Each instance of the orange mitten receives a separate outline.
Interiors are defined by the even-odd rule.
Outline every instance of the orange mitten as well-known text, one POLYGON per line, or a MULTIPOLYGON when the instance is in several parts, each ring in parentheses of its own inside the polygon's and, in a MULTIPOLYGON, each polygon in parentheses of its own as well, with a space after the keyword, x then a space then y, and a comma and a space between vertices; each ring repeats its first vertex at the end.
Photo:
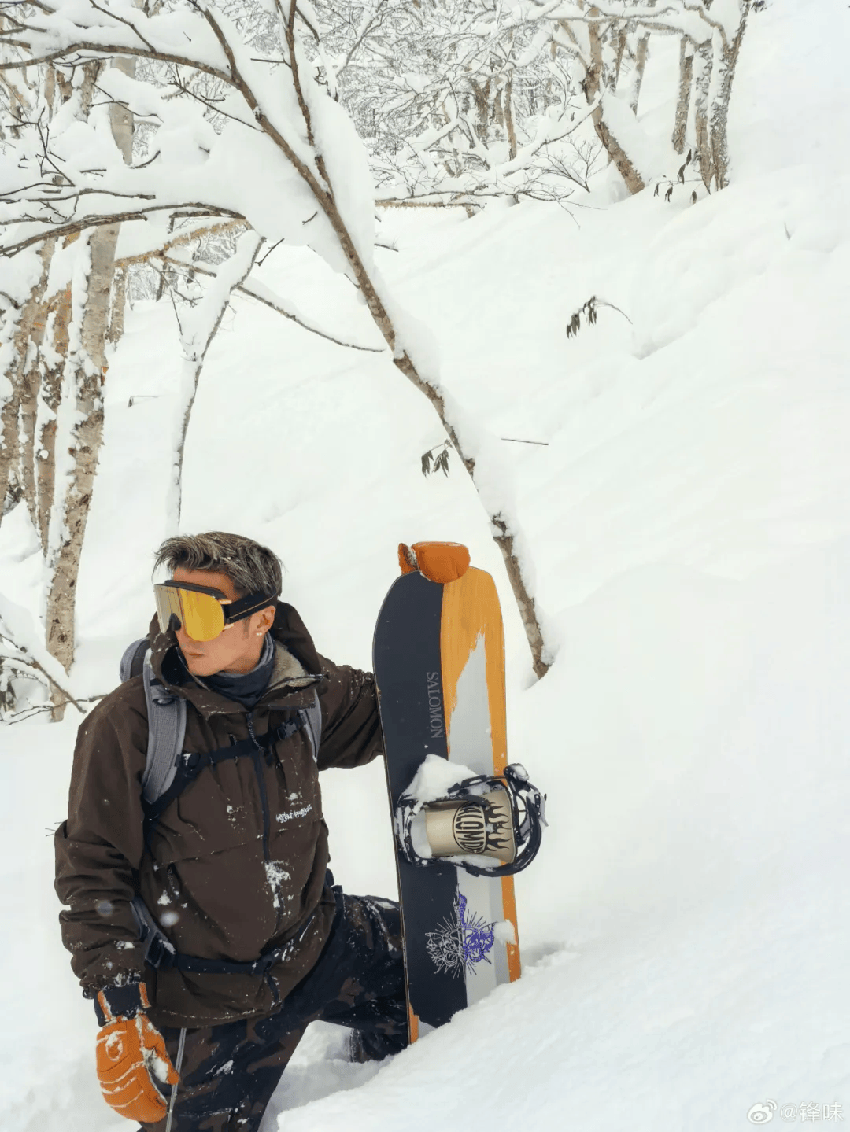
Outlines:
POLYGON ((451 582, 463 576, 470 564, 470 556, 466 547, 460 544, 444 542, 419 542, 410 547, 400 543, 398 550, 399 561, 403 575, 417 570, 429 580, 439 583, 451 582))
MULTIPOLYGON (((104 1099, 120 1115, 143 1124, 153 1124, 163 1119, 167 1111, 166 1101, 155 1082, 158 1078, 173 1086, 179 1082, 179 1077, 167 1052, 163 1037, 149 1020, 143 1008, 131 1018, 116 1018, 111 1012, 103 992, 97 998, 107 1021, 98 1034, 96 1049, 97 1071, 104 1099)), ((142 987, 142 1007, 148 1006, 147 997, 142 987)))

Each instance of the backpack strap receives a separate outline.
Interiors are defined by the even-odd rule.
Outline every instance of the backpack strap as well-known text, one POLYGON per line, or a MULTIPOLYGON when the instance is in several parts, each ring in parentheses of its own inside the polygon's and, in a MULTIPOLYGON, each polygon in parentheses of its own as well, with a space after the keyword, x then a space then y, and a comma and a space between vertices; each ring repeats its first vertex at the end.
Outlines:
MULTIPOLYGON (((146 823, 149 832, 167 806, 206 767, 222 760, 252 753, 257 747, 251 739, 201 755, 183 755, 187 718, 187 700, 168 692, 154 673, 149 658, 150 643, 146 637, 131 643, 124 652, 120 664, 120 674, 122 682, 140 674, 143 678, 149 730, 145 769, 142 780, 143 797, 146 807, 146 823)), ((317 761, 321 739, 322 715, 318 692, 314 689, 312 703, 294 713, 291 718, 259 739, 261 746, 286 738, 303 728, 310 744, 313 760, 317 761)))
POLYGON ((171 785, 184 742, 187 719, 187 704, 184 698, 170 694, 154 674, 149 659, 150 643, 147 637, 131 642, 121 658, 119 669, 121 683, 142 674, 149 728, 145 770, 142 779, 143 800, 149 804, 155 802, 171 785))
POLYGON ((142 780, 143 799, 149 804, 154 803, 164 795, 174 781, 176 770, 182 751, 187 722, 187 701, 181 696, 173 695, 167 691, 154 674, 147 656, 143 665, 143 677, 149 725, 149 732, 145 771, 142 780))
POLYGON ((121 683, 125 682, 133 677, 141 674, 144 660, 149 647, 149 638, 141 638, 131 643, 125 651, 121 659, 119 668, 121 683))
MULTIPOLYGON (((157 970, 174 968, 187 973, 261 976, 267 983, 274 997, 275 1005, 281 1004, 277 985, 271 975, 271 970, 275 965, 288 959, 313 923, 318 907, 311 912, 294 937, 261 953, 255 961, 212 960, 177 952, 139 895, 130 902, 141 942, 145 945, 145 962, 157 970)), ((341 887, 335 885, 332 873, 327 869, 325 884, 333 891, 335 911, 329 939, 337 937, 336 949, 345 944, 345 938, 337 933, 345 912, 341 887)), ((326 944, 323 956, 329 951, 326 944)))
MULTIPOLYGON (((254 757, 259 750, 268 758, 272 747, 277 741, 284 741, 303 728, 307 732, 311 745, 314 741, 308 722, 308 709, 297 709, 289 719, 261 735, 238 741, 234 741, 229 745, 206 752, 176 753, 166 769, 163 759, 162 770, 168 773, 156 776, 164 788, 156 795, 144 793, 145 809, 145 838, 148 843, 152 832, 164 812, 171 804, 204 770, 226 760, 244 757, 254 757)), ((157 710, 162 716, 165 710, 161 708, 157 710)))
POLYGON ((318 761, 318 754, 321 741, 322 719, 321 706, 318 693, 314 688, 313 701, 306 709, 302 709, 305 717, 305 730, 310 741, 314 762, 318 761))

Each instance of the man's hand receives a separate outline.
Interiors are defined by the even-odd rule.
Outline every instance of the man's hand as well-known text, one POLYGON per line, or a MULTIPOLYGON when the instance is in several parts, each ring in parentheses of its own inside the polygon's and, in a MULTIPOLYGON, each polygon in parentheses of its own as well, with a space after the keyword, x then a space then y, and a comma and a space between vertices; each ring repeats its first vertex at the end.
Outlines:
POLYGON ((162 1081, 174 1086, 180 1081, 168 1054, 163 1037, 148 1019, 145 1011, 149 1004, 144 984, 135 984, 131 987, 105 989, 97 995, 98 1014, 102 1024, 97 1040, 96 1051, 97 1071, 104 1099, 120 1115, 143 1124, 153 1124, 163 1119, 167 1111, 166 1102, 156 1083, 162 1081))

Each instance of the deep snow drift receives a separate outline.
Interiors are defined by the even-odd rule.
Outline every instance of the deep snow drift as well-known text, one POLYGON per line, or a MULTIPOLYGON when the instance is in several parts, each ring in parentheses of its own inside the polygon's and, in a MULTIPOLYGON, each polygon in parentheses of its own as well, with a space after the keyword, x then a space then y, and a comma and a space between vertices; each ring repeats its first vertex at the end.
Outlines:
MULTIPOLYGON (((369 668, 373 620, 395 572, 395 543, 433 537, 462 541, 498 581, 507 623, 510 750, 549 795, 549 826, 538 862, 516 881, 525 975, 384 1066, 348 1066, 334 1028, 316 1026, 305 1038, 275 1097, 263 1131, 333 1132, 515 1127, 611 1132, 733 1132, 759 1120, 802 1124, 850 1115, 850 979, 846 964, 850 709, 850 397, 846 327, 850 268, 847 43, 850 14, 838 0, 804 0, 755 12, 742 50, 730 121, 733 187, 691 208, 620 195, 609 173, 573 218, 551 206, 491 207, 478 216, 384 216, 377 263, 440 360, 444 385, 486 433, 491 490, 509 494, 520 520, 556 665, 535 685, 520 624, 478 497, 459 469, 423 480, 418 457, 443 439, 435 417, 384 356, 348 353, 238 299, 203 369, 186 450, 183 530, 237 529, 275 547, 287 565, 286 592, 328 656, 369 668), (595 293, 631 319, 603 307, 599 323, 566 340, 568 316, 595 293)), ((6 803, 0 859, 5 888, 1 1125, 12 1132, 117 1132, 129 1126, 103 1106, 93 1069, 94 1014, 80 996, 58 938, 50 832, 63 817, 76 718, 57 726, 21 725, 0 730, 0 778, 6 803)), ((136 308, 109 374, 105 438, 79 586, 77 689, 93 694, 113 687, 122 646, 149 624, 151 552, 167 532, 169 405, 180 363, 172 314, 154 305, 136 308)), ((394 892, 382 767, 323 776, 335 874, 351 891, 394 892)), ((370 331, 350 286, 304 253, 267 261, 267 281, 338 332, 366 342, 370 331)), ((0 528, 0 575, 4 597, 38 612, 39 559, 25 517, 17 511, 0 528)), ((646 126, 667 130, 669 89, 648 68, 646 126)))

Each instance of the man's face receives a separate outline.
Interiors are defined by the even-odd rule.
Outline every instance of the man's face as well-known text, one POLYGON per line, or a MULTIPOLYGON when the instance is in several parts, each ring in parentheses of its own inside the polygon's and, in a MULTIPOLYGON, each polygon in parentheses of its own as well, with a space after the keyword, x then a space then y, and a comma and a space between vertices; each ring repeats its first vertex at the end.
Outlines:
MULTIPOLYGON (((259 661, 264 636, 274 620, 274 607, 267 607, 246 618, 226 626, 218 636, 208 641, 195 641, 186 632, 182 625, 176 632, 177 640, 191 674, 202 678, 221 672, 237 673, 250 671, 259 661)), ((179 567, 174 570, 173 580, 197 584, 216 589, 225 594, 228 601, 236 601, 238 595, 230 578, 222 572, 207 570, 195 570, 179 567)))

